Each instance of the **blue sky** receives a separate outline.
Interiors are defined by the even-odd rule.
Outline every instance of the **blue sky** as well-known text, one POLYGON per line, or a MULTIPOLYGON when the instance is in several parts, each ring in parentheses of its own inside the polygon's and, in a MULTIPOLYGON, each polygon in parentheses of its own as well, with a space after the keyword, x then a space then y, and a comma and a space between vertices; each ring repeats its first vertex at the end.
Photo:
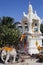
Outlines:
POLYGON ((5 16, 9 16, 15 18, 16 21, 20 21, 21 20, 23 16, 23 14, 24 10, 27 14, 28 10, 29 2, 30 1, 31 5, 32 4, 34 11, 36 10, 38 15, 42 18, 43 18, 43 0, 6 0, 0 0, 0 17, 5 16))

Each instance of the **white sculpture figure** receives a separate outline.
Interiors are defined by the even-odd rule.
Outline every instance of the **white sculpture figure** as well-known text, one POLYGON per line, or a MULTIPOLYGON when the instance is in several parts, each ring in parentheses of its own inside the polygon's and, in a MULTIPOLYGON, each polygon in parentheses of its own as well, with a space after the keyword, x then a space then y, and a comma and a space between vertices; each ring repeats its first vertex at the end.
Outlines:
POLYGON ((16 50, 17 49, 13 48, 4 47, 1 53, 1 58, 3 62, 8 63, 8 61, 11 55, 12 56, 13 56, 14 59, 13 59, 12 63, 15 63, 16 55, 17 55, 16 50), (5 56, 5 60, 4 58, 5 56))

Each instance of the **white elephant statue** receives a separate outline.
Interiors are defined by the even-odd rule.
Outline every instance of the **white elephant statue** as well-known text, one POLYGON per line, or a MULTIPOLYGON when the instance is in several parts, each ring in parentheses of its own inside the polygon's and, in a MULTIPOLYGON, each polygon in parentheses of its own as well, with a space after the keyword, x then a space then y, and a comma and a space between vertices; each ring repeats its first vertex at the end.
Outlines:
POLYGON ((2 50, 1 54, 1 58, 4 63, 8 63, 8 60, 11 59, 9 58, 13 56, 13 60, 12 63, 15 63, 15 58, 16 60, 17 53, 15 48, 4 47, 2 50))

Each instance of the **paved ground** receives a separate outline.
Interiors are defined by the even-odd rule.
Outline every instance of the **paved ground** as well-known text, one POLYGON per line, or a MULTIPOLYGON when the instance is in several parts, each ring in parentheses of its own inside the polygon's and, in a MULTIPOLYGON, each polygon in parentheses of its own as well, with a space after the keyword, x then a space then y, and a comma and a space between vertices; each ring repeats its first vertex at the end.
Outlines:
POLYGON ((33 59, 28 58, 30 59, 23 59, 26 61, 22 62, 21 62, 13 64, 9 63, 10 64, 3 64, 0 60, 0 65, 43 65, 43 63, 39 62, 38 59, 32 58, 33 59))
POLYGON ((0 65, 43 65, 43 63, 38 62, 38 59, 31 59, 33 60, 29 59, 25 59, 25 61, 23 62, 21 62, 13 64, 4 64, 0 63, 0 65))

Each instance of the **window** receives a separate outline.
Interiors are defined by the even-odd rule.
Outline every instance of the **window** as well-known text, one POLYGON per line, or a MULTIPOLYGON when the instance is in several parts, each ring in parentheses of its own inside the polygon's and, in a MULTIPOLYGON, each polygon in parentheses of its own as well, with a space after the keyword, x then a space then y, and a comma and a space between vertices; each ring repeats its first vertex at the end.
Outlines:
POLYGON ((23 31, 22 26, 19 26, 18 28, 22 34, 23 31))
POLYGON ((28 26, 25 26, 25 31, 28 31, 28 26))
POLYGON ((37 32, 38 30, 38 28, 34 28, 34 32, 37 32))
POLYGON ((35 26, 37 26, 37 23, 35 23, 35 26))

